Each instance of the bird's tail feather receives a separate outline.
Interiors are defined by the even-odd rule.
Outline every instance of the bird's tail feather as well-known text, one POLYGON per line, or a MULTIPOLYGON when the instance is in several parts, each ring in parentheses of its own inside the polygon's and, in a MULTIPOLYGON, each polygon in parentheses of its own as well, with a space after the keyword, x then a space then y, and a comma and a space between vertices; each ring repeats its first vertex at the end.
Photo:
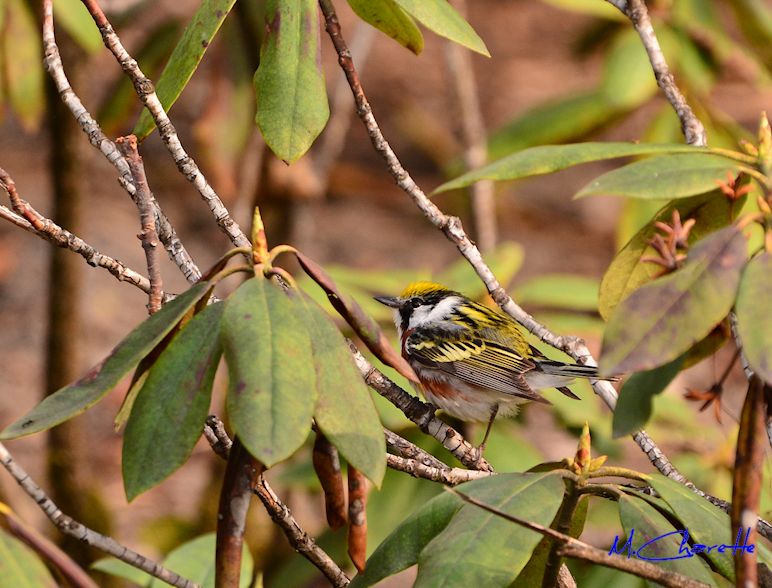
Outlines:
POLYGON ((558 361, 546 360, 541 359, 536 361, 540 370, 545 374, 569 377, 590 378, 599 378, 597 368, 598 367, 575 364, 566 364, 558 361))

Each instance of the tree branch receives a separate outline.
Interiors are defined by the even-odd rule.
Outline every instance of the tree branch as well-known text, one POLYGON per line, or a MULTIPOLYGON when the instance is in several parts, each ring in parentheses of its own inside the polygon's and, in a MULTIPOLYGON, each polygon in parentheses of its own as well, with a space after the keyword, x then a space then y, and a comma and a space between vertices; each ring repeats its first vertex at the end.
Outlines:
POLYGON ((145 253, 150 283, 148 310, 151 315, 160 310, 162 302, 162 281, 159 261, 157 251, 158 239, 152 207, 153 196, 148 185, 142 158, 138 153, 136 136, 130 135, 126 137, 119 137, 116 142, 120 151, 126 159, 133 177, 136 190, 136 197, 135 201, 139 210, 141 223, 141 231, 138 235, 145 253))
POLYGON ((16 463, 4 445, 0 442, 0 462, 28 495, 37 503, 39 507, 60 531, 121 560, 173 586, 180 588, 199 588, 198 585, 165 568, 159 564, 122 545, 113 539, 102 535, 85 526, 63 513, 39 486, 32 479, 27 472, 16 463))
POLYGON ((96 0, 82 0, 100 31, 105 45, 115 57, 125 73, 131 80, 138 96, 153 117, 161 138, 181 174, 192 183, 208 206, 220 228, 236 247, 245 247, 250 245, 249 241, 238 225, 232 218, 230 214, 191 156, 184 150, 176 131, 157 95, 152 81, 144 75, 136 61, 128 53, 96 0))
POLYGON ((102 267, 111 273, 118 280, 132 284, 146 293, 150 293, 150 282, 146 277, 126 266, 122 262, 102 254, 80 238, 59 226, 51 220, 41 215, 27 202, 18 195, 14 181, 6 171, 0 168, 0 184, 6 191, 16 212, 10 210, 4 206, 0 205, 0 217, 31 233, 43 238, 60 247, 68 249, 83 257, 88 264, 94 267, 102 267))
POLYGON ((472 470, 460 468, 442 467, 428 466, 418 460, 387 454, 387 465, 392 469, 406 473, 413 477, 425 479, 446 485, 453 486, 469 481, 491 476, 496 472, 488 471, 472 470))
MULTIPOLYGON (((44 61, 46 69, 53 80, 61 99, 71 112, 92 145, 98 149, 119 173, 119 182, 134 201, 136 197, 136 188, 127 162, 119 152, 115 144, 105 136, 98 124, 81 102, 65 75, 61 58, 54 34, 52 0, 43 0, 43 39, 45 55, 44 61)), ((200 278, 201 273, 182 243, 157 202, 153 198, 152 203, 156 217, 157 228, 160 240, 164 244, 169 256, 179 268, 189 283, 194 283, 200 278)))
MULTIPOLYGON (((293 516, 289 509, 279 498, 261 475, 253 491, 262 502, 272 520, 281 528, 293 548, 321 571, 336 588, 346 587, 350 580, 329 555, 317 545, 313 539, 305 532, 293 516)), ((227 460, 233 443, 228 436, 221 421, 214 415, 208 415, 204 430, 204 435, 215 453, 222 458, 227 460)))

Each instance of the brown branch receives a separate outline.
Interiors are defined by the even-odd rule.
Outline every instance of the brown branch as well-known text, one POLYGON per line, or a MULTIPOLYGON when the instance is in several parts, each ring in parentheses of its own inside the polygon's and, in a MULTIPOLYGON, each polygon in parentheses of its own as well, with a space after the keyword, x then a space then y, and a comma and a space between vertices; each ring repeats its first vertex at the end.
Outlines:
POLYGON ((250 246, 249 241, 228 211, 191 156, 184 150, 176 131, 157 95, 152 81, 144 75, 136 61, 128 53, 96 0, 82 0, 100 31, 105 45, 114 56, 133 84, 137 95, 153 117, 161 138, 181 174, 192 183, 208 206, 220 228, 236 247, 250 246))
POLYGON ((393 469, 405 473, 413 477, 425 479, 446 485, 453 486, 469 481, 486 477, 496 474, 495 472, 464 469, 463 468, 439 467, 429 466, 415 459, 406 458, 390 454, 387 454, 387 466, 393 469))
POLYGON ((19 196, 14 181, 6 171, 0 168, 0 185, 7 193, 16 212, 10 210, 4 206, 0 205, 0 217, 29 232, 47 240, 60 247, 68 249, 84 258, 89 265, 106 269, 118 280, 132 284, 148 294, 150 290, 150 282, 146 277, 126 266, 120 261, 104 255, 80 238, 59 226, 51 220, 41 215, 26 201, 19 196))
POLYGON ((148 310, 151 315, 160 310, 162 302, 162 281, 157 248, 158 244, 158 237, 151 203, 153 199, 147 180, 142 158, 138 152, 136 136, 130 135, 116 140, 119 149, 127 161, 134 180, 134 184, 136 188, 136 203, 140 214, 141 230, 138 236, 145 252, 150 284, 148 310))
MULTIPOLYGON (((743 544, 752 545, 756 542, 756 532, 761 496, 765 445, 763 441, 767 409, 765 398, 765 383, 755 374, 750 381, 741 416, 737 443, 732 494, 733 502, 731 514, 733 536, 739 535, 743 544)), ((743 550, 739 557, 735 557, 736 586, 758 586, 757 558, 755 550, 743 550)))
POLYGON ((122 545, 115 540, 100 534, 81 524, 62 512, 40 487, 34 482, 27 472, 16 463, 4 445, 0 442, 0 462, 21 487, 35 502, 51 521, 60 531, 121 560, 173 586, 180 588, 199 588, 198 585, 165 568, 159 564, 122 545))
POLYGON ((54 543, 17 517, 4 505, 0 504, 0 516, 2 520, 0 526, 4 527, 13 535, 25 543, 49 563, 55 567, 73 588, 98 588, 97 584, 91 578, 72 558, 54 543))
MULTIPOLYGON (((472 62, 472 53, 457 43, 448 41, 445 45, 445 55, 451 75, 459 110, 464 151, 463 157, 467 170, 478 169, 487 163, 487 139, 472 62)), ((484 252, 488 252, 495 247, 497 239, 494 184, 493 180, 482 180, 473 184, 470 189, 474 232, 479 249, 484 252)), ((460 14, 466 18, 467 8, 467 0, 455 0, 453 3, 460 14)))
MULTIPOLYGON (((71 86, 65 74, 59 50, 55 39, 52 0, 43 0, 43 38, 45 57, 44 62, 46 69, 53 80, 61 99, 68 108, 93 146, 98 149, 119 173, 119 182, 133 200, 136 196, 136 190, 128 164, 115 145, 102 131, 98 124, 85 107, 71 86)), ((201 273, 182 243, 157 202, 152 200, 159 237, 170 257, 179 268, 189 283, 194 283, 200 278, 201 273)))
POLYGON ((674 77, 670 71, 655 33, 644 0, 607 0, 624 14, 628 18, 639 35, 647 53, 657 82, 679 118, 683 134, 688 144, 698 146, 707 146, 707 139, 705 129, 688 104, 685 98, 677 86, 674 77))
POLYGON ((233 443, 229 454, 221 491, 217 519, 217 533, 215 561, 215 583, 218 588, 239 588, 240 582, 244 535, 250 500, 258 479, 265 467, 251 455, 236 438, 233 443))
POLYGON ((637 576, 657 582, 662 585, 671 588, 707 588, 708 585, 678 573, 672 572, 651 563, 634 559, 630 559, 619 555, 609 555, 609 553, 545 526, 516 517, 451 488, 445 488, 450 492, 469 503, 513 523, 555 540, 562 544, 560 551, 561 556, 571 557, 633 574, 637 576))
POLYGON ((479 457, 479 451, 465 440, 463 436, 434 415, 434 407, 430 404, 425 403, 403 390, 373 366, 367 360, 351 343, 350 348, 356 364, 366 383, 402 411, 405 416, 418 426, 425 433, 434 437, 464 465, 472 469, 492 472, 494 468, 483 458, 479 457))
MULTIPOLYGON (((303 529, 294 517, 289 509, 278 497, 261 475, 253 491, 263 504, 272 520, 281 528, 292 547, 321 571, 336 588, 347 586, 350 580, 329 555, 315 543, 315 541, 303 529)), ((232 441, 228 436, 220 419, 214 415, 209 415, 206 421, 204 429, 204 435, 215 453, 227 461, 232 445, 232 441)))

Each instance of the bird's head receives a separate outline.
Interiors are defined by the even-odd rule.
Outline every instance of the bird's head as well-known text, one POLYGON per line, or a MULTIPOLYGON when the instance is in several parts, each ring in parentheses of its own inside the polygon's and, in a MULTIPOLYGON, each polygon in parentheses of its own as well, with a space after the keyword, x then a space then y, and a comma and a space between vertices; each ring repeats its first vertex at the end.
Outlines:
POLYGON ((463 299, 462 295, 439 284, 427 281, 422 281, 409 284, 399 296, 375 296, 375 300, 395 310, 395 322, 398 328, 403 332, 410 328, 414 328, 435 322, 440 322, 446 319, 454 309, 463 299))

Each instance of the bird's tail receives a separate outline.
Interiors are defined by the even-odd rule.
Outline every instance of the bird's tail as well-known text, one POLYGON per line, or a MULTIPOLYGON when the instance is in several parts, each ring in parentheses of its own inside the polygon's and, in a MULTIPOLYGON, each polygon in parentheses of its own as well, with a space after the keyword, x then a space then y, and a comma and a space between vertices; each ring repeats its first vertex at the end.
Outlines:
MULTIPOLYGON (((548 376, 554 376, 564 380, 558 383, 570 384, 572 378, 586 378, 615 380, 615 378, 600 378, 596 367, 576 364, 567 364, 557 361, 546 359, 536 359, 537 369, 544 374, 548 376)), ((575 400, 580 398, 567 387, 558 385, 554 387, 565 395, 575 400)))

